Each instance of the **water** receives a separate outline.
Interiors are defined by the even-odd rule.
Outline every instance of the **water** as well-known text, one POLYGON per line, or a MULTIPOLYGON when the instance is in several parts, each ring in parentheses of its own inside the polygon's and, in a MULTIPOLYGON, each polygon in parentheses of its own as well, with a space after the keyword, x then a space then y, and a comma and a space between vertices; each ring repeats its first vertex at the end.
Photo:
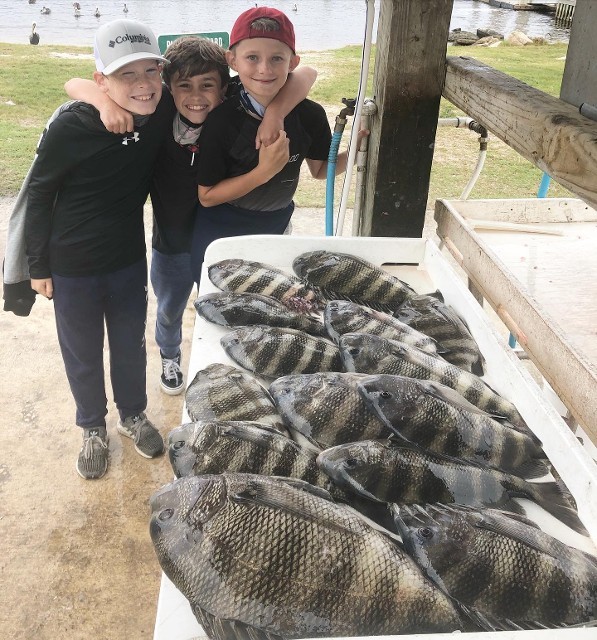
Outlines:
MULTIPOLYGON (((123 16, 123 3, 119 0, 81 0, 81 17, 74 17, 73 0, 37 0, 35 4, 28 4, 27 0, 0 0, 0 42, 28 43, 32 22, 36 22, 41 44, 92 45, 94 32, 100 24, 123 16), (51 9, 50 15, 40 15, 40 9, 45 5, 51 9), (93 14, 97 6, 101 14, 98 19, 93 14)), ((364 36, 366 9, 366 0, 296 0, 269 0, 258 4, 270 4, 286 12, 293 21, 297 35, 298 51, 332 49, 351 44, 361 44, 364 36), (298 11, 291 10, 296 3, 298 11)), ((139 20, 149 25, 157 35, 199 32, 229 32, 236 17, 243 11, 254 6, 254 0, 127 0, 128 18, 139 20)), ((451 27, 474 31, 478 28, 489 27, 507 35, 518 28, 531 36, 542 36, 552 41, 568 39, 569 29, 556 29, 552 15, 535 12, 498 9, 477 0, 454 0, 451 27)), ((374 5, 378 14, 380 4, 379 0, 374 5)), ((377 27, 376 15, 374 35, 377 27)))

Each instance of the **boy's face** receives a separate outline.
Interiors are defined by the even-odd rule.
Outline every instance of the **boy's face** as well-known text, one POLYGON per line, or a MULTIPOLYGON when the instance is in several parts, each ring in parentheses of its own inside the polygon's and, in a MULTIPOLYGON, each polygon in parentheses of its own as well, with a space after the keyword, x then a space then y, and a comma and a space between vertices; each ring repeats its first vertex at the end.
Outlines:
POLYGON ((94 72, 94 78, 102 90, 109 95, 111 99, 124 109, 138 115, 151 115, 155 110, 160 100, 162 92, 162 84, 160 72, 161 68, 157 60, 140 60, 127 64, 108 76, 98 72, 94 72))
POLYGON ((237 72, 242 83, 247 92, 263 106, 267 107, 286 82, 289 73, 295 69, 301 59, 285 44, 272 38, 251 38, 240 41, 235 47, 233 51, 227 51, 226 55, 229 66, 237 72))
POLYGON ((170 88, 177 110, 181 115, 194 124, 202 124, 207 117, 208 113, 220 104, 224 98, 225 88, 221 83, 221 75, 215 71, 211 71, 204 74, 195 75, 191 77, 181 77, 177 71, 171 78, 170 88))

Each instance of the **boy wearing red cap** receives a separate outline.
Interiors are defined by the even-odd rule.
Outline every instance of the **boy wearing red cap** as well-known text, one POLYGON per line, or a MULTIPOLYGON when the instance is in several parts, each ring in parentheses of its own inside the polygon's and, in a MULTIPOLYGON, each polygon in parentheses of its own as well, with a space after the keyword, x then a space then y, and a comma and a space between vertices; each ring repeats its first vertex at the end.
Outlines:
MULTIPOLYGON (((278 161, 272 171, 265 172, 259 162, 261 150, 256 150, 253 141, 265 110, 284 85, 289 74, 301 61, 296 52, 293 25, 284 13, 274 8, 257 7, 240 14, 230 34, 230 48, 226 55, 229 66, 237 72, 242 86, 237 96, 229 100, 210 115, 203 130, 198 163, 200 209, 196 221, 191 254, 195 278, 198 283, 205 250, 212 241, 223 237, 253 234, 283 234, 288 227, 294 208, 293 197, 297 187, 302 161, 306 160, 313 178, 325 179, 331 136, 331 131, 324 108, 307 98, 290 112, 284 121, 284 127, 275 143, 278 161)), ((346 151, 338 156, 337 173, 344 171, 346 166, 346 151)))

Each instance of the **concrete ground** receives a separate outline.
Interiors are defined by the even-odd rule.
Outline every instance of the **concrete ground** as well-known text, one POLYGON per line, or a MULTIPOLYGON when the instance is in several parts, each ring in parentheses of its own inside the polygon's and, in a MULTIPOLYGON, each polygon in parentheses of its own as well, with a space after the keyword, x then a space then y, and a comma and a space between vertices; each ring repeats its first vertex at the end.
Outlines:
MULTIPOLYGON (((0 637, 8 639, 67 640, 88 640, 152 638, 161 573, 148 532, 149 513, 148 498, 154 491, 173 478, 167 456, 151 461, 135 453, 132 442, 116 432, 117 412, 111 400, 107 422, 110 445, 110 465, 107 475, 99 481, 84 481, 75 472, 75 463, 81 444, 81 431, 74 424, 74 404, 65 375, 56 336, 52 302, 38 297, 30 316, 23 318, 0 310, 0 371, 2 390, 0 452, 0 637)), ((159 388, 160 360, 153 336, 155 317, 155 299, 150 289, 147 336, 148 352, 148 415, 164 435, 180 424, 184 396, 168 397, 159 388)), ((323 211, 301 209, 294 214, 294 234, 324 234, 323 211)), ((187 368, 195 311, 190 300, 184 321, 183 370, 187 368)), ((4 255, 8 221, 14 200, 0 198, 0 255, 4 255)), ((146 212, 147 232, 151 229, 150 209, 146 212)))

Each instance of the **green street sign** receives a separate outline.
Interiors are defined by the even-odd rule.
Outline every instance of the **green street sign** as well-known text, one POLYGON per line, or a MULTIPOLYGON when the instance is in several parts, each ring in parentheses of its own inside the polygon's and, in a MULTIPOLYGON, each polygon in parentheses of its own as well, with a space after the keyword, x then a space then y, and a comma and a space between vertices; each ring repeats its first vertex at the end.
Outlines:
POLYGON ((181 37, 187 35, 191 35, 203 37, 212 41, 219 45, 226 50, 229 46, 229 32, 211 32, 209 33, 187 33, 183 34, 161 35, 158 36, 158 45, 162 54, 164 53, 167 48, 172 42, 181 37))

